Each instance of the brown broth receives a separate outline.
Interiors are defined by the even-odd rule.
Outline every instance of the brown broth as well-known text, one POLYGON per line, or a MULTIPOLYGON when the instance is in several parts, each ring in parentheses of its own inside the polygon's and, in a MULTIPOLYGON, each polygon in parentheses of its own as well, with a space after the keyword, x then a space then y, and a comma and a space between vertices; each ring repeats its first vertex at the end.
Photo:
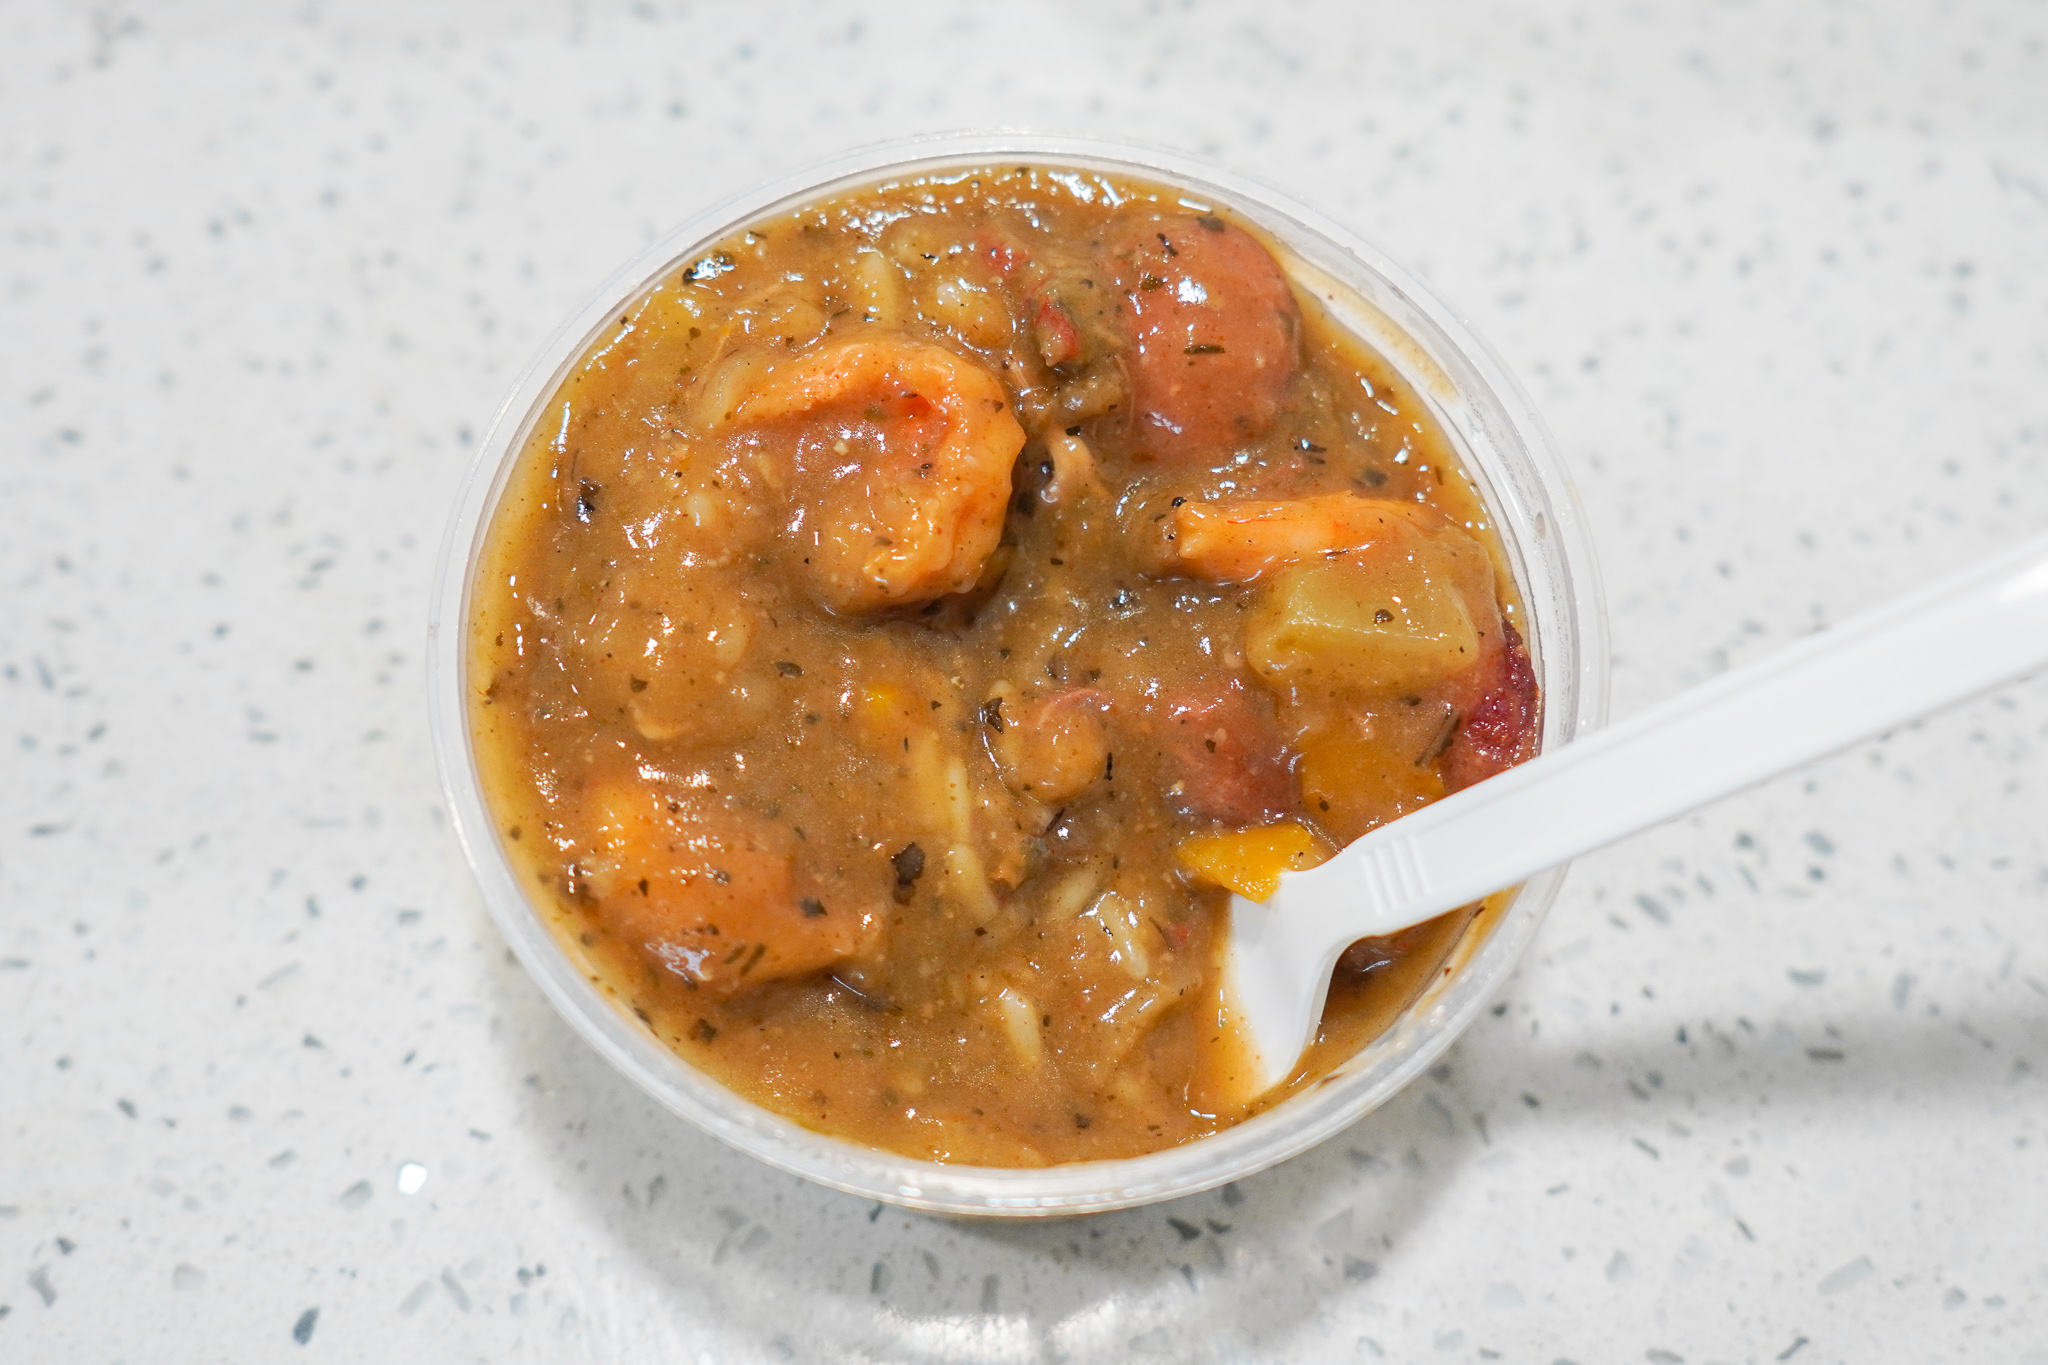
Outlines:
MULTIPOLYGON (((1200 252, 1257 235, 1224 214, 1187 229, 1171 188, 1019 166, 882 184, 755 224, 655 285, 574 366, 536 424, 493 516, 474 586, 468 669, 473 746, 503 845, 571 957, 681 1057, 739 1093, 810 1128, 915 1157, 1008 1167, 1129 1156, 1200 1138, 1272 1103, 1243 1100, 1216 984, 1228 892, 1192 880, 1175 849, 1188 836, 1281 818, 1262 791, 1284 782, 1288 814, 1338 844, 1439 794, 1470 762, 1471 678, 1389 691, 1272 688, 1245 665, 1245 625, 1263 586, 1207 582, 1162 568, 1160 531, 1181 501, 1353 494, 1428 507, 1481 543, 1495 585, 1474 619, 1513 619, 1515 591, 1484 509, 1424 404, 1390 367, 1297 290, 1299 364, 1254 423, 1197 457, 1150 441, 1137 419, 1129 318, 1159 286, 1107 245, 1151 204, 1200 252), (1026 441, 1010 475, 999 546, 965 590, 836 612, 818 605, 828 571, 800 553, 824 503, 797 517, 807 460, 890 458, 905 416, 855 402, 777 422, 721 419, 763 374, 861 337, 938 344, 996 377, 1026 441), (764 929, 706 968, 649 938, 661 897, 712 897, 731 926, 757 895, 806 907, 783 939, 764 929), (996 758, 1051 731, 1058 701, 1084 738, 1039 766, 1075 796, 1042 801, 996 758), (732 871, 684 851, 654 864, 629 835, 697 830, 757 871, 732 871), (1063 435, 1093 457, 1094 494, 1055 465, 1063 435), (1060 767, 1101 736, 1104 772, 1060 767)), ((1442 967, 1470 917, 1463 912, 1353 952, 1334 984, 1320 1037, 1288 1091, 1321 1076, 1388 1026, 1442 967)), ((1188 346, 1189 370, 1223 348, 1188 346)))

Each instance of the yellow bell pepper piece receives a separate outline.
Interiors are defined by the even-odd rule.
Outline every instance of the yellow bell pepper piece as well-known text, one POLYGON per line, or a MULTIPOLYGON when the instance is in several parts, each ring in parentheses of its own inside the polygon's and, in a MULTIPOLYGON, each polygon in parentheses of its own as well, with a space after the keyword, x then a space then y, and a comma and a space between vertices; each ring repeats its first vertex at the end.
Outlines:
POLYGON ((1380 742, 1340 730, 1313 734, 1300 742, 1303 804, 1335 838, 1348 841, 1445 796, 1443 781, 1434 767, 1417 767, 1412 754, 1428 742, 1411 730, 1405 734, 1406 743, 1399 753, 1380 742))
POLYGON ((909 706, 907 695, 899 689, 888 684, 870 684, 862 689, 859 699, 860 714, 863 721, 872 724, 888 724, 899 721, 908 714, 909 706))
POLYGON ((1248 899, 1263 902, 1276 892, 1281 874, 1313 867, 1328 859, 1334 851, 1323 837, 1299 821, 1285 820, 1277 823, 1233 832, 1192 836, 1180 842, 1175 851, 1181 865, 1197 880, 1234 891, 1248 899))

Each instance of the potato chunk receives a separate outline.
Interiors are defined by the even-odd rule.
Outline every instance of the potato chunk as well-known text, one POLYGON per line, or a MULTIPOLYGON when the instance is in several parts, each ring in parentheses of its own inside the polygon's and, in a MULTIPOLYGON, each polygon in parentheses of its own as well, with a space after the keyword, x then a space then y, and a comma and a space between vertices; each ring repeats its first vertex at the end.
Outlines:
POLYGON ((1247 622, 1246 657, 1254 671, 1271 686, 1388 691, 1426 686, 1455 674, 1480 660, 1481 636, 1493 622, 1474 622, 1474 604, 1491 609, 1490 572, 1478 547, 1455 531, 1432 534, 1414 532, 1361 552, 1292 566, 1277 575, 1247 622))

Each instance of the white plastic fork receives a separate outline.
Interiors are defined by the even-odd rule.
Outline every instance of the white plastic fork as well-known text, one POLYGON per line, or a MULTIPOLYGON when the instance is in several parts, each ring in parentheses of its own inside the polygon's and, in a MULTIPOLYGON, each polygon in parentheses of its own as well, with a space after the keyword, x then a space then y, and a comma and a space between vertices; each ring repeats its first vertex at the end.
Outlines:
POLYGON ((1529 876, 2048 663, 2048 535, 1663 702, 1617 725, 1567 745, 1374 830, 1316 868, 1284 875, 1265 903, 1234 895, 1225 985, 1259 1095, 1290 1077, 1319 1023, 1336 960, 1356 940, 1390 934, 1519 883, 1529 876))

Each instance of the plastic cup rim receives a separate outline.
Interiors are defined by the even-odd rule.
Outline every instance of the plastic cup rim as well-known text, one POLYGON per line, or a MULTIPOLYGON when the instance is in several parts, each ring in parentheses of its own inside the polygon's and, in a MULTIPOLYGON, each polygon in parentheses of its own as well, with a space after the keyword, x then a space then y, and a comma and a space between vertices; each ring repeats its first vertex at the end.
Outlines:
POLYGON ((1280 218, 1392 290, 1439 334, 1460 366, 1470 369, 1530 467, 1519 472, 1537 501, 1534 535, 1549 540, 1559 582, 1547 583, 1569 623, 1569 639, 1538 638, 1538 650, 1569 649, 1568 668, 1545 671, 1545 744, 1558 743, 1604 723, 1607 700, 1606 616, 1592 543, 1575 491, 1541 418, 1505 365, 1456 311, 1372 241, 1278 189, 1200 157, 1144 143, 1005 129, 901 138, 838 153, 721 200, 685 220, 618 269, 548 337, 521 374, 469 462, 438 555, 428 628, 429 716, 443 790, 458 836, 495 924, 553 1005, 597 1052, 660 1103, 712 1136, 781 1170, 845 1192, 910 1208, 957 1215, 1034 1216, 1109 1211, 1202 1192, 1286 1161, 1358 1121, 1427 1068, 1471 1023, 1507 979, 1556 895, 1566 869, 1556 868, 1526 883, 1445 989, 1435 989, 1345 1067, 1270 1111, 1204 1138, 1138 1157, 1031 1168, 983 1167, 917 1160, 810 1131, 745 1099, 691 1067, 633 1022, 578 972, 522 886, 495 834, 471 753, 463 681, 469 591, 487 521, 534 414, 606 318, 695 251, 800 199, 941 167, 1020 161, 1080 163, 1214 196, 1269 228, 1280 218))

